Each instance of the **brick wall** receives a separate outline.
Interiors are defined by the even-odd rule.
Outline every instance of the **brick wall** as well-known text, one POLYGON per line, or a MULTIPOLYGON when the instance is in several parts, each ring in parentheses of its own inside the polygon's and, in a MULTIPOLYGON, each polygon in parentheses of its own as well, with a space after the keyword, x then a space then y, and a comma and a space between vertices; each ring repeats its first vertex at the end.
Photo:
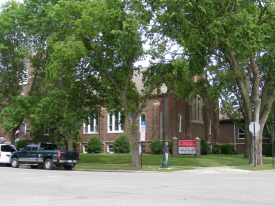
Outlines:
MULTIPOLYGON (((197 137, 201 137, 211 144, 213 144, 218 138, 217 134, 219 133, 218 119, 218 115, 215 111, 215 107, 211 107, 204 104, 202 108, 202 122, 191 122, 191 107, 186 101, 179 99, 174 95, 170 93, 168 93, 165 100, 165 119, 166 131, 165 136, 167 141, 173 139, 171 138, 176 137, 181 140, 189 140, 194 139, 197 137), (179 114, 183 115, 182 116, 182 124, 181 122, 182 131, 179 131, 179 114), (209 118, 212 122, 212 134, 209 134, 209 118)), ((146 133, 145 137, 146 139, 144 143, 146 152, 150 153, 149 144, 150 140, 154 138, 162 140, 163 139, 162 132, 162 99, 161 94, 159 97, 150 99, 147 106, 143 111, 146 116, 146 133)), ((99 133, 95 135, 97 135, 101 138, 105 145, 104 148, 104 152, 108 151, 107 150, 107 145, 112 145, 114 141, 121 133, 108 133, 107 124, 108 117, 105 109, 102 109, 101 114, 102 117, 99 118, 99 133)), ((83 141, 84 145, 88 140, 92 134, 83 134, 82 136, 84 137, 83 141)), ((127 117, 126 119, 124 132, 129 136, 129 132, 127 129, 127 117)), ((138 140, 140 137, 140 132, 138 132, 138 140)))
MULTIPOLYGON (((234 138, 235 138, 236 146, 236 154, 244 154, 245 143, 245 139, 243 138, 239 138, 238 134, 239 129, 237 125, 235 125, 235 137, 234 136, 234 125, 232 121, 230 120, 221 120, 219 125, 220 129, 220 137, 218 142, 217 143, 221 144, 225 143, 229 143, 233 145, 234 145, 234 138)), ((262 143, 263 155, 265 150, 265 149, 270 142, 270 140, 265 138, 262 140, 263 144, 262 143)))

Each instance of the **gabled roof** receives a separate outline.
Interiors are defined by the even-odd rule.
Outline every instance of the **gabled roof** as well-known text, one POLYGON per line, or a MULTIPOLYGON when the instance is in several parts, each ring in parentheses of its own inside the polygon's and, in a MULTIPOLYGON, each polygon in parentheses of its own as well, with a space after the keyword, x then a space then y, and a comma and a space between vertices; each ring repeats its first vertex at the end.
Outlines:
MULTIPOLYGON (((222 110, 220 107, 219 112, 219 120, 222 121, 231 121, 231 118, 227 115, 229 114, 222 114, 221 111, 222 110)), ((235 117, 237 118, 234 119, 244 119, 244 118, 242 114, 241 114, 235 117)), ((235 112, 237 113, 238 107, 234 107, 235 112)))

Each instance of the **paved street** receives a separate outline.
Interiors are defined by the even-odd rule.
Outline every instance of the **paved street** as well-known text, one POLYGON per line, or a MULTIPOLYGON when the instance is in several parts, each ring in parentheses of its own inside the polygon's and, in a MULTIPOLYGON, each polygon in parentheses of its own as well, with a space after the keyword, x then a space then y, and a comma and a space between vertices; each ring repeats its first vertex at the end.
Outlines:
POLYGON ((120 206, 126 206, 131 205, 136 206, 169 205, 212 206, 221 205, 225 206, 230 205, 264 206, 275 205, 274 186, 275 171, 254 172, 242 170, 238 170, 225 167, 215 168, 204 168, 170 173, 166 172, 133 172, 121 171, 117 172, 95 171, 80 171, 52 170, 21 168, 16 169, 2 166, 0 168, 1 185, 0 190, 1 197, 0 206, 16 206, 20 205, 33 206, 78 205, 88 205, 103 206, 107 205, 120 206))

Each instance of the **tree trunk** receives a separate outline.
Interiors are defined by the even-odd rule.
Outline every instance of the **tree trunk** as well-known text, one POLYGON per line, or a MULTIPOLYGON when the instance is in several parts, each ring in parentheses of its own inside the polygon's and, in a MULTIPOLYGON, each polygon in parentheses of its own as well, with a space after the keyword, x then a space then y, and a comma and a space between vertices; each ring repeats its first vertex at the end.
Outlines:
POLYGON ((138 147, 137 134, 132 134, 131 139, 131 147, 132 157, 132 161, 131 166, 135 167, 139 167, 139 151, 138 147))
POLYGON ((10 141, 12 145, 15 145, 15 133, 18 128, 14 128, 11 132, 11 134, 10 141))
POLYGON ((130 136, 131 141, 131 145, 132 161, 131 166, 134 167, 139 167, 139 154, 138 141, 138 137, 137 133, 138 131, 138 127, 137 125, 138 115, 132 114, 129 111, 128 116, 128 118, 130 131, 131 138, 130 136))
POLYGON ((257 157, 256 155, 257 159, 257 165, 263 165, 262 156, 262 130, 261 130, 257 133, 256 138, 256 151, 257 157))
POLYGON ((67 138, 68 144, 68 151, 73 151, 73 135, 69 135, 68 140, 67 138))
POLYGON ((252 137, 251 140, 253 146, 250 147, 250 154, 251 152, 249 164, 254 165, 255 165, 255 152, 256 154, 256 165, 263 165, 262 156, 262 130, 260 130, 255 136, 255 138, 253 133, 253 135, 250 136, 252 137), (256 140, 256 153, 255 150, 254 139, 256 140))
POLYGON ((245 124, 245 143, 244 154, 244 158, 248 159, 250 156, 250 152, 249 147, 250 149, 250 143, 252 136, 251 137, 251 132, 249 130, 249 123, 246 119, 245 124))
POLYGON ((68 151, 73 151, 74 149, 73 147, 74 137, 77 137, 78 133, 77 132, 76 125, 78 125, 78 121, 79 121, 78 115, 76 115, 75 120, 75 125, 73 126, 73 130, 72 134, 71 134, 67 137, 68 147, 68 151))

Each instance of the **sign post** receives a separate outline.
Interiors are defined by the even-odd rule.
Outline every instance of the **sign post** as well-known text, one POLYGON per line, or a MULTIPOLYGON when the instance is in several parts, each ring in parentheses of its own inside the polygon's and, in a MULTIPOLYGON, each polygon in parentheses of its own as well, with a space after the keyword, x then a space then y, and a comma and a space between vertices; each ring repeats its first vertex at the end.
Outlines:
POLYGON ((141 121, 140 130, 140 134, 141 148, 141 169, 142 167, 142 163, 143 149, 143 143, 145 140, 146 125, 146 122, 145 121, 141 121))
POLYGON ((254 133, 254 167, 256 167, 256 132, 257 134, 260 130, 260 124, 257 122, 251 122, 249 126, 249 130, 253 135, 254 133))
POLYGON ((272 125, 272 158, 273 168, 274 166, 274 122, 272 125))

